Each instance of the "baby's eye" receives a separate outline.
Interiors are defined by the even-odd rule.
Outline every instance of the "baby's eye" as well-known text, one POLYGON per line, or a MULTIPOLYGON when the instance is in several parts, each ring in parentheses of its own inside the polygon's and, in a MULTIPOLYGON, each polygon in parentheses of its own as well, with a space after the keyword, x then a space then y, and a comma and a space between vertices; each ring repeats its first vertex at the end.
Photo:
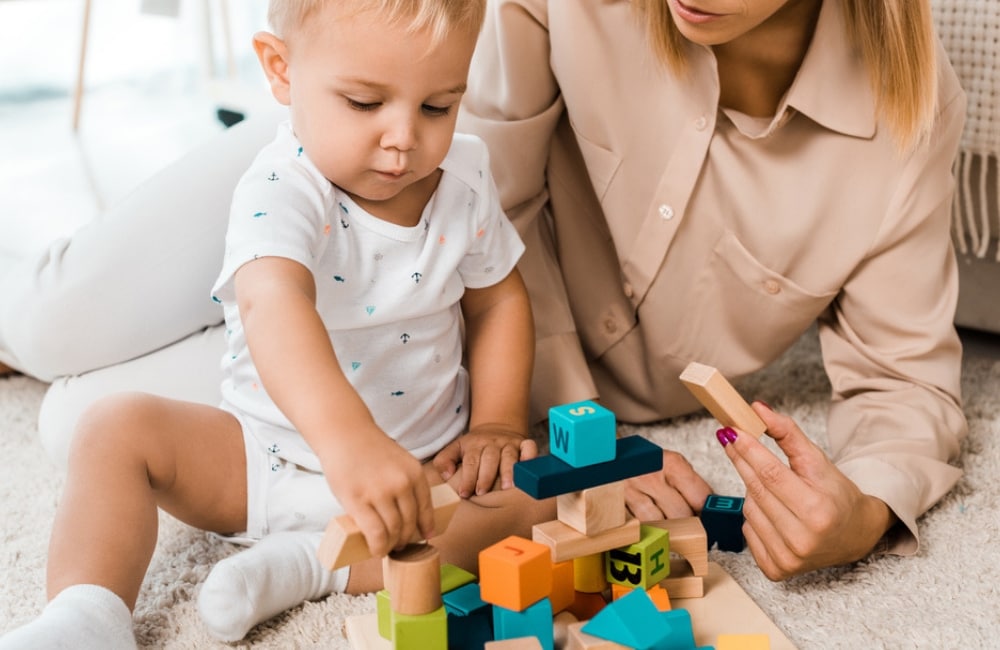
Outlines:
POLYGON ((423 104, 421 108, 427 114, 433 116, 444 116, 449 114, 451 106, 440 107, 427 104, 423 104))
POLYGON ((360 111, 370 111, 374 110, 380 106, 380 102, 360 102, 346 97, 348 105, 353 109, 360 111))

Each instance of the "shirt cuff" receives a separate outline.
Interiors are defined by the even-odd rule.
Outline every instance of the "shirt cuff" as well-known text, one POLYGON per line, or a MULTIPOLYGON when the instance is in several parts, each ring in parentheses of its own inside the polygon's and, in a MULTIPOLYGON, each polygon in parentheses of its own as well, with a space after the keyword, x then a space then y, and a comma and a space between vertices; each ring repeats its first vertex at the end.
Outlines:
POLYGON ((919 488, 913 484, 905 473, 888 464, 873 458, 859 458, 838 464, 838 468, 865 494, 879 499, 885 503, 899 521, 888 530, 876 546, 872 554, 889 554, 907 556, 913 555, 919 550, 919 536, 916 521, 920 509, 919 488))

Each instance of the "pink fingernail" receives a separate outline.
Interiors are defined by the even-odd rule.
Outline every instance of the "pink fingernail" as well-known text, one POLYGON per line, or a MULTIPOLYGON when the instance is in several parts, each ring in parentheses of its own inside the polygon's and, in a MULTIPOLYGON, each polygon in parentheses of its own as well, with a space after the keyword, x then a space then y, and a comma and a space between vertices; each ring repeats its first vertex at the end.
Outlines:
POLYGON ((725 434, 725 429, 720 429, 716 431, 716 436, 720 444, 724 447, 728 444, 729 440, 725 434))
POLYGON ((737 432, 729 427, 724 427, 722 431, 726 439, 730 443, 734 443, 737 439, 737 432))

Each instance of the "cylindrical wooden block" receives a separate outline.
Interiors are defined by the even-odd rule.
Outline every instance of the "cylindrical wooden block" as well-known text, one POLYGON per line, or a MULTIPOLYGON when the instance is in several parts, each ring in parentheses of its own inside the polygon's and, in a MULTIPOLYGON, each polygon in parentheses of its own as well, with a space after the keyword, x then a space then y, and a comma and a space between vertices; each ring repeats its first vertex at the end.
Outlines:
POLYGON ((439 551, 428 544, 411 544, 401 550, 390 553, 383 561, 383 574, 385 586, 389 593, 391 609, 397 613, 407 615, 421 615, 433 612, 442 607, 439 551))

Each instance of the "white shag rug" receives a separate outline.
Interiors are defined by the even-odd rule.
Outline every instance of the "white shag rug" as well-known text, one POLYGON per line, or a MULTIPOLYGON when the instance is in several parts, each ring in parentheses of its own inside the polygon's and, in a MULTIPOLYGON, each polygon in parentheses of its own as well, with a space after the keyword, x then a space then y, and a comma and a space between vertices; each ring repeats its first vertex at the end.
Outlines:
MULTIPOLYGON (((852 566, 821 571, 783 583, 771 583, 757 570, 748 552, 734 554, 711 551, 711 559, 721 564, 798 647, 805 649, 856 648, 910 648, 963 649, 1000 647, 1000 364, 995 355, 966 355, 963 382, 970 433, 960 462, 966 474, 956 488, 921 520, 923 546, 918 556, 909 558, 881 557, 852 566)), ((237 549, 161 514, 160 539, 135 612, 135 631, 141 648, 349 648, 343 634, 343 617, 375 610, 374 597, 331 596, 323 601, 307 603, 258 627, 241 643, 229 645, 212 640, 200 621, 193 601, 212 564, 237 549)), ((45 456, 35 433, 37 411, 45 385, 20 376, 0 379, 0 445, 3 451, 0 473, 0 560, 4 573, 0 585, 0 634, 34 618, 44 605, 44 568, 50 528, 63 478, 45 456)), ((794 416, 808 432, 823 432, 830 390, 820 363, 815 333, 810 333, 769 370, 741 384, 741 391, 794 416)), ((681 450, 720 494, 741 495, 743 486, 714 438, 715 422, 707 416, 695 415, 660 424, 640 427, 622 426, 623 434, 642 433, 659 444, 681 450)))

